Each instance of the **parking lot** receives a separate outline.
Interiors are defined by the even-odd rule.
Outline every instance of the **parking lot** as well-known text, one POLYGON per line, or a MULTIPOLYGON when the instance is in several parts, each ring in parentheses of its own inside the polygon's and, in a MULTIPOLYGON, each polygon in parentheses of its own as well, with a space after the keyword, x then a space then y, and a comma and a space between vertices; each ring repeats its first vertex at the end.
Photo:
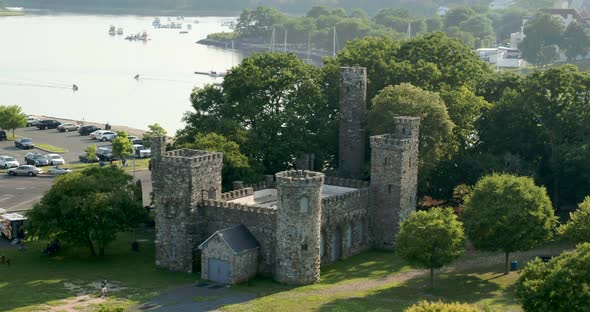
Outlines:
MULTIPOLYGON (((50 188, 54 178, 52 177, 30 177, 22 176, 14 177, 4 174, 0 174, 0 207, 12 211, 21 211, 30 209, 43 195, 50 188)), ((63 167, 68 167, 68 164, 79 163, 78 156, 88 145, 95 145, 98 147, 112 145, 108 142, 101 142, 91 139, 87 136, 81 136, 76 132, 60 132, 55 129, 39 130, 35 127, 19 128, 15 132, 16 137, 26 137, 32 139, 34 144, 47 144, 64 149, 66 152, 60 153, 64 159, 66 163, 63 167)), ((37 149, 23 150, 16 148, 13 141, 0 141, 0 155, 8 155, 16 158, 21 164, 25 163, 25 154, 29 152, 39 152, 43 154, 48 153, 37 149)), ((137 179, 141 179, 144 196, 144 205, 149 204, 149 194, 151 191, 151 176, 149 171, 138 171, 135 175, 137 179)), ((41 167, 46 171, 51 167, 41 167)))

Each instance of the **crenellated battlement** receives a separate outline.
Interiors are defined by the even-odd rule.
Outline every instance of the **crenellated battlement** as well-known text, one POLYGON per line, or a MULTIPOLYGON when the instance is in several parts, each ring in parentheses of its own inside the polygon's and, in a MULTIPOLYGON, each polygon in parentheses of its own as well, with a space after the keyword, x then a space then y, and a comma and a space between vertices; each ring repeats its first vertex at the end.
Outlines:
POLYGON ((371 148, 374 148, 378 146, 391 147, 389 148, 405 149, 411 146, 414 143, 409 139, 400 139, 395 136, 391 134, 383 134, 385 135, 374 136, 370 137, 371 148))
POLYGON ((324 174, 318 172, 299 170, 293 170, 287 171, 280 172, 276 174, 276 179, 278 184, 295 184, 299 183, 306 184, 319 184, 324 182, 324 174))
POLYGON ((254 194, 254 188, 250 187, 232 191, 224 193, 221 194, 221 200, 225 201, 229 201, 235 199, 246 197, 254 194))
POLYGON ((369 195, 370 188, 363 188, 354 191, 328 197, 323 198, 322 200, 322 204, 324 205, 350 199, 350 198, 361 197, 365 197, 369 195))
POLYGON ((356 180, 343 178, 338 177, 326 176, 324 182, 324 184, 351 188, 357 188, 357 189, 370 187, 369 186, 369 182, 360 180, 356 180))
POLYGON ((198 164, 203 162, 212 161, 218 159, 223 159, 223 153, 218 153, 187 149, 181 149, 163 153, 162 161, 171 162, 190 164, 198 164))
POLYGON ((204 206, 216 209, 227 209, 246 212, 254 213, 258 214, 271 215, 275 214, 276 210, 275 208, 259 207, 261 206, 238 204, 239 203, 221 201, 217 200, 204 200, 204 206))
POLYGON ((366 68, 364 67, 340 67, 340 72, 341 74, 350 75, 366 75, 366 68))

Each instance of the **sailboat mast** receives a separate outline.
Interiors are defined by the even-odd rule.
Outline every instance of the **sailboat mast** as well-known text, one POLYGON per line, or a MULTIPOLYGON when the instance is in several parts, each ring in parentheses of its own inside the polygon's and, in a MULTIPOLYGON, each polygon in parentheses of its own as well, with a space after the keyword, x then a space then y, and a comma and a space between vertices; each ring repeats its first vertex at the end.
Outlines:
POLYGON ((333 32, 333 57, 336 57, 336 28, 334 25, 333 32))
POLYGON ((407 38, 410 39, 411 37, 411 23, 408 23, 408 27, 407 38))
POLYGON ((309 64, 311 63, 310 59, 311 51, 311 36, 309 31, 308 33, 308 44, 307 59, 307 63, 309 64))
POLYGON ((287 53, 287 39, 288 31, 289 30, 285 29, 284 42, 284 53, 287 53))

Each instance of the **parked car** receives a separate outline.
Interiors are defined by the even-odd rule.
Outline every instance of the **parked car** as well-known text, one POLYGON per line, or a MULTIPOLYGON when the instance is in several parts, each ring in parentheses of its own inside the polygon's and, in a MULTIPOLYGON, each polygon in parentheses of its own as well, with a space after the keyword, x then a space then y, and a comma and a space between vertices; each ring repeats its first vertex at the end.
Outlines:
POLYGON ((89 134, 90 139, 97 139, 97 137, 100 133, 109 131, 110 130, 105 130, 99 129, 89 134))
POLYGON ((133 156, 136 158, 147 158, 151 157, 151 150, 148 148, 142 145, 138 144, 133 144, 132 147, 133 156))
POLYGON ((38 123, 39 121, 40 120, 34 117, 27 117, 27 121, 26 125, 27 127, 36 126, 38 123))
POLYGON ((58 127, 58 126, 62 123, 56 120, 42 120, 37 123, 37 128, 43 130, 50 129, 54 129, 58 127))
POLYGON ((130 136, 132 135, 128 136, 128 138, 132 143, 133 145, 140 144, 138 145, 143 145, 143 140, 140 138, 136 136, 130 136))
POLYGON ((0 156, 0 168, 9 169, 7 168, 17 167, 20 165, 18 161, 14 158, 10 156, 9 156, 4 155, 0 156))
POLYGON ((101 129, 96 127, 96 126, 91 125, 89 126, 83 126, 78 129, 78 133, 81 135, 88 135, 93 132, 101 129))
POLYGON ((5 131, 1 130, 0 131, 0 141, 5 140, 7 139, 7 135, 5 131))
POLYGON ((104 131, 102 132, 101 132, 96 135, 96 139, 100 141, 111 141, 118 135, 114 132, 110 131, 104 131))
POLYGON ((79 154, 79 158, 80 162, 88 163, 92 163, 100 161, 99 160, 99 159, 96 155, 94 158, 90 159, 87 157, 87 153, 84 152, 84 153, 79 154))
POLYGON ((62 168, 58 166, 56 166, 48 170, 48 173, 52 175, 60 175, 70 173, 72 172, 72 170, 68 168, 62 168))
POLYGON ((50 165, 56 166, 57 165, 63 165, 65 164, 65 160, 63 159, 61 155, 57 154, 48 154, 45 156, 49 161, 50 165))
POLYGON ((28 165, 42 166, 49 165, 50 163, 49 159, 43 155, 39 153, 34 153, 30 152, 32 153, 27 153, 25 156, 25 163, 28 165))
POLYGON ((35 146, 30 138, 20 138, 15 140, 15 146, 22 149, 31 149, 35 147, 35 146))
POLYGON ((77 124, 65 123, 57 126, 57 130, 61 132, 76 131, 81 127, 77 124))
POLYGON ((24 175, 35 176, 38 174, 43 173, 43 170, 32 165, 22 165, 16 168, 12 168, 7 170, 7 174, 10 175, 14 176, 19 175, 24 175))
POLYGON ((114 160, 114 158, 112 154, 112 149, 107 147, 101 147, 97 148, 96 154, 99 160, 106 161, 114 160))

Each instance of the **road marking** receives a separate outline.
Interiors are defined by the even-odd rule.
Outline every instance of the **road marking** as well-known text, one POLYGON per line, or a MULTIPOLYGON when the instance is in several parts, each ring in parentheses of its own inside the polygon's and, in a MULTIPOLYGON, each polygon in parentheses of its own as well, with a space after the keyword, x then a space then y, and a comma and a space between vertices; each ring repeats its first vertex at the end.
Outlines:
POLYGON ((9 199, 15 196, 11 194, 4 194, 6 195, 3 195, 0 197, 0 201, 4 201, 9 199))
POLYGON ((16 188, 16 190, 24 190, 27 188, 25 187, 18 187, 20 188, 16 188))
POLYGON ((18 204, 11 207, 6 208, 7 212, 8 211, 14 210, 14 208, 27 204, 34 201, 38 201, 43 196, 39 196, 32 199, 18 204))

